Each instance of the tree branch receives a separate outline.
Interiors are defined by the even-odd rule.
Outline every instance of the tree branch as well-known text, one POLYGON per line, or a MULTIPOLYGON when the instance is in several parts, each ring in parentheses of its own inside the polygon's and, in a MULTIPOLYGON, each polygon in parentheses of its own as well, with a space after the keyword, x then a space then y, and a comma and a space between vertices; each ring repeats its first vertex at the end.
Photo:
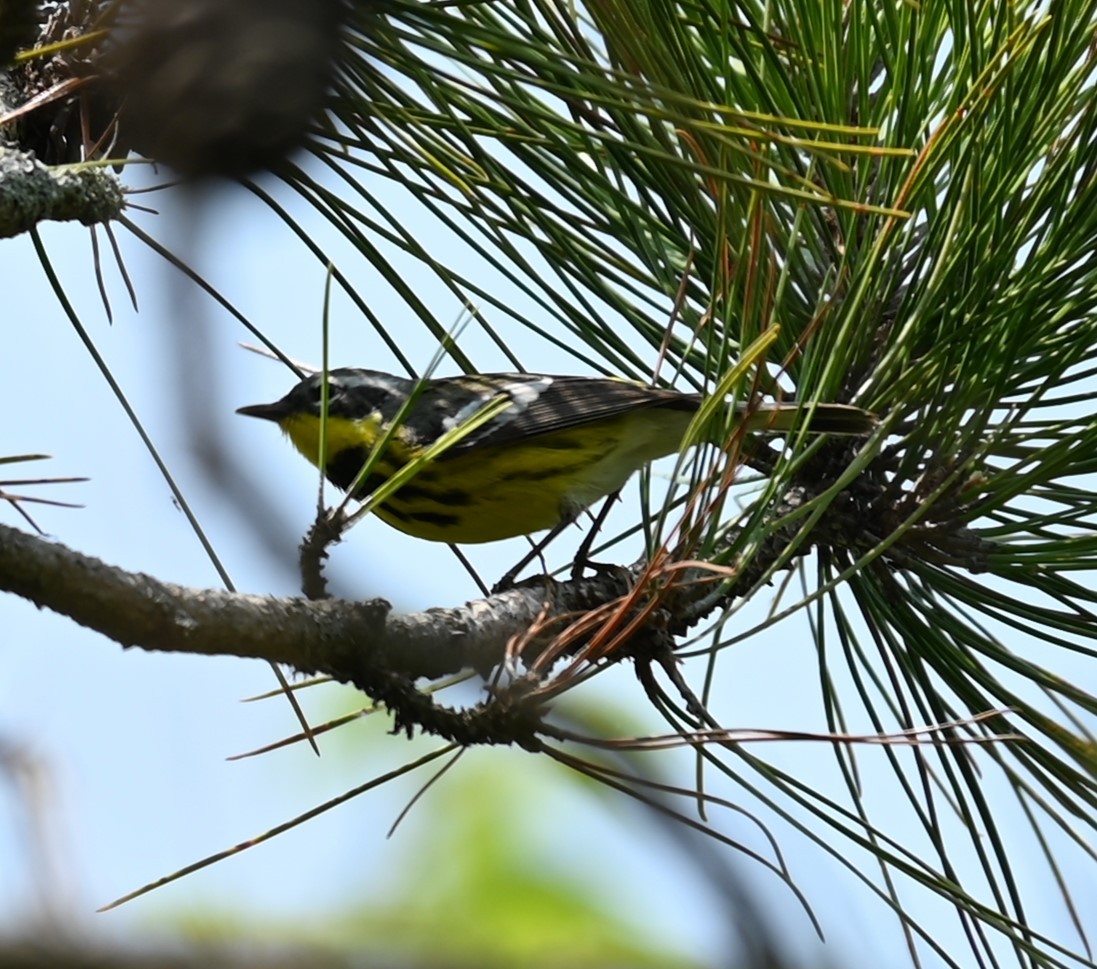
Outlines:
MULTIPOLYGON (((813 545, 796 521, 774 534, 738 572, 724 572, 714 588, 714 574, 697 567, 666 571, 655 561, 649 595, 637 584, 648 571, 647 561, 564 583, 540 576, 507 591, 453 607, 393 616, 389 602, 271 597, 185 588, 139 573, 131 573, 57 544, 0 524, 0 588, 59 613, 122 644, 151 650, 257 658, 288 665, 307 675, 322 674, 353 685, 392 711, 397 729, 409 731, 416 727, 461 744, 516 743, 535 751, 551 733, 540 718, 544 704, 563 684, 539 689, 552 657, 579 655, 594 663, 633 657, 643 666, 656 659, 665 664, 674 645, 668 634, 679 633, 722 604, 750 592, 782 556, 804 554, 813 545), (413 685, 418 678, 432 679, 472 668, 485 675, 507 661, 511 641, 540 631, 539 642, 555 635, 553 650, 523 678, 512 678, 480 704, 463 710, 449 709, 413 685), (596 640, 600 646, 589 656, 581 651, 596 640), (572 617, 588 619, 587 625, 570 623, 572 617)), ((863 525, 835 509, 825 528, 814 527, 814 538, 844 548, 863 525)), ((788 496, 776 506, 779 513, 794 500, 788 496)))
POLYGON ((0 238, 13 237, 29 230, 44 220, 75 220, 87 225, 105 223, 117 217, 125 205, 124 197, 117 179, 106 169, 94 168, 72 169, 64 167, 50 168, 38 161, 32 154, 0 146, 0 238))
POLYGON ((468 668, 485 671, 503 661, 508 640, 544 616, 548 594, 553 615, 584 610, 624 594, 629 587, 626 576, 610 574, 567 584, 542 579, 459 607, 430 609, 420 613, 393 616, 386 600, 353 601, 274 597, 185 588, 139 573, 131 573, 57 544, 0 524, 0 588, 63 615, 121 644, 150 650, 258 658, 290 665, 307 674, 324 673, 346 682, 357 682, 365 666, 408 678, 434 678, 468 668))

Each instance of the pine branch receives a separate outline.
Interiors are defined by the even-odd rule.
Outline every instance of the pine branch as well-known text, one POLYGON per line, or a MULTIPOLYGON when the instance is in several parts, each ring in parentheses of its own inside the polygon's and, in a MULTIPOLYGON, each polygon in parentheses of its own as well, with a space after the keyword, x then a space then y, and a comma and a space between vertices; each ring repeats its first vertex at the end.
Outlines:
POLYGON ((30 154, 0 146, 0 238, 11 238, 29 230, 42 221, 78 221, 85 225, 104 223, 118 217, 126 204, 118 179, 105 169, 95 168, 78 169, 65 167, 49 168, 30 154))

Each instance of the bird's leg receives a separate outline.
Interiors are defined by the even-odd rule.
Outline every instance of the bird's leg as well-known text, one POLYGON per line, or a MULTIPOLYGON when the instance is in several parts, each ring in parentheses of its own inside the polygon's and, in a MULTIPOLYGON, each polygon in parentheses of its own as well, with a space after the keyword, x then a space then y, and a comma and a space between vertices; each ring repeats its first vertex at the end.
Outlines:
MULTIPOLYGON (((531 562, 542 555, 548 544, 576 520, 573 512, 567 515, 540 540, 534 544, 522 559, 496 582, 492 589, 493 594, 504 591, 512 586, 519 573, 531 562)), ((571 577, 574 580, 580 578, 586 567, 599 568, 598 564, 589 561, 588 556, 594 541, 602 526, 614 501, 618 499, 620 491, 608 495, 597 515, 593 516, 592 526, 581 542, 573 562, 571 577)))
POLYGON ((492 587, 492 595, 505 591, 513 586, 517 576, 528 564, 541 555, 550 542, 575 520, 571 517, 565 517, 541 539, 532 545, 531 549, 521 558, 519 562, 505 573, 492 587))
POLYGON ((471 562, 458 545, 451 543, 447 543, 449 548, 458 559, 477 585, 482 594, 487 598, 491 593, 485 582, 471 562))
POLYGON ((605 567, 590 561, 588 557, 594 542, 604 523, 613 504, 620 498, 620 488, 618 490, 608 495, 595 517, 591 526, 578 548, 572 565, 571 578, 575 580, 582 578, 584 570, 589 567, 596 569, 605 567))

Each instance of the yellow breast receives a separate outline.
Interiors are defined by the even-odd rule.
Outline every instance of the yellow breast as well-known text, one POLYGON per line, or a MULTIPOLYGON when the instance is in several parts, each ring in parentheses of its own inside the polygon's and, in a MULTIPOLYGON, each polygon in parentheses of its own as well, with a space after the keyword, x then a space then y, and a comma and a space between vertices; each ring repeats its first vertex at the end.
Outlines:
MULTIPOLYGON (((424 539, 462 544, 488 542, 542 531, 576 515, 595 501, 621 488, 632 474, 649 461, 677 450, 692 415, 683 411, 652 409, 496 446, 477 447, 435 460, 376 509, 377 516, 402 532, 424 539)), ((333 418, 328 420, 326 446, 329 458, 349 448, 370 449, 381 433, 379 419, 360 421, 333 418)), ((319 420, 292 416, 281 425, 299 451, 316 466, 319 452, 319 420)), ((383 479, 409 459, 405 448, 394 440, 374 469, 383 479)))

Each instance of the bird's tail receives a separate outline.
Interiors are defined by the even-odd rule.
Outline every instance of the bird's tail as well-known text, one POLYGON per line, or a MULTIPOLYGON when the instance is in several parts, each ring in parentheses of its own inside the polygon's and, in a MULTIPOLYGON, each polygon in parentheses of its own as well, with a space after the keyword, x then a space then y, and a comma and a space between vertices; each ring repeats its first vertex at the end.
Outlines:
POLYGON ((762 403, 754 406, 741 405, 742 412, 747 416, 747 429, 756 432, 786 433, 806 423, 808 432, 853 436, 863 436, 872 432, 879 423, 875 414, 852 405, 824 403, 814 405, 793 403, 775 404, 762 403))

